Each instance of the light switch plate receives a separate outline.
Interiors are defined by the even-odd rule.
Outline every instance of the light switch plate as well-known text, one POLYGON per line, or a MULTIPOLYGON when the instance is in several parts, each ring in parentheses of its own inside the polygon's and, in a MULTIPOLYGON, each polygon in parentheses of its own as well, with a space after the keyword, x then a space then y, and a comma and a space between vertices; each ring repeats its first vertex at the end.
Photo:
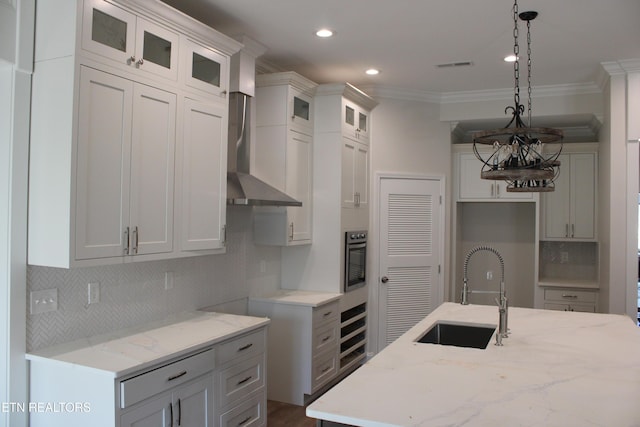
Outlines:
POLYGON ((88 283, 88 304, 95 304, 99 302, 100 300, 100 283, 98 282, 92 282, 88 283))
POLYGON ((165 290, 169 290, 174 288, 174 272, 172 271, 168 271, 166 272, 165 273, 165 290))
POLYGON ((50 289, 30 292, 30 314, 39 314, 54 311, 56 311, 58 307, 58 292, 57 288, 52 288, 54 289, 50 289))

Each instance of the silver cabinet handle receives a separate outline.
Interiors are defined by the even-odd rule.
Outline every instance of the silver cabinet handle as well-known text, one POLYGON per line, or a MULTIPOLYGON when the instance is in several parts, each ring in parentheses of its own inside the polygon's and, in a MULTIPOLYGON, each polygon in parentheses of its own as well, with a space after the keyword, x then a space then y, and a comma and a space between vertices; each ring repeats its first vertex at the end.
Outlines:
POLYGON ((289 226, 290 230, 289 239, 289 241, 292 241, 294 237, 294 224, 292 221, 289 226))
POLYGON ((572 238, 575 237, 575 224, 572 224, 571 227, 571 236, 572 238))
POLYGON ((173 404, 174 403, 170 402, 170 427, 173 427, 174 425, 173 418, 174 420, 173 411, 173 404))
POLYGON ((135 226, 132 232, 132 238, 134 242, 132 250, 133 255, 138 253, 138 251, 139 235, 138 226, 135 226))
POLYGON ((500 187, 499 183, 496 183, 496 197, 499 198, 500 196, 500 187))
POLYGON ((130 244, 129 235, 129 227, 127 226, 124 231, 124 239, 123 244, 124 248, 123 251, 125 255, 128 255, 129 253, 130 244))
POLYGON ((324 313, 323 316, 326 317, 327 317, 332 314, 332 311, 327 311, 329 312, 324 313))
POLYGON ((182 425, 181 424, 181 401, 179 398, 177 402, 178 404, 178 426, 182 425))
POLYGON ((330 334, 329 336, 327 336, 322 339, 322 343, 326 342, 331 338, 330 334))
POLYGON ((227 232, 226 225, 223 225, 221 230, 222 238, 221 244, 222 246, 226 246, 227 240, 227 232))
POLYGON ((567 224, 569 223, 565 224, 565 237, 569 237, 569 224, 567 224))
POLYGON ((578 297, 578 295, 572 294, 564 294, 563 293, 562 298, 575 299, 579 298, 578 297))

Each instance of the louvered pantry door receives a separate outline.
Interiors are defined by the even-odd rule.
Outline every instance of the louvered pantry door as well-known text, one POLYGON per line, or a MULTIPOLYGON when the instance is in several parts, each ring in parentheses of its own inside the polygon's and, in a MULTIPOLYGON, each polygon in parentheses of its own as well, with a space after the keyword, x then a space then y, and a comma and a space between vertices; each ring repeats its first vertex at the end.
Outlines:
POLYGON ((441 249, 441 229, 444 225, 441 210, 441 181, 436 179, 382 178, 380 188, 380 244, 379 249, 380 275, 379 292, 380 300, 379 350, 393 341, 426 316, 441 303, 439 268, 442 256, 441 249))

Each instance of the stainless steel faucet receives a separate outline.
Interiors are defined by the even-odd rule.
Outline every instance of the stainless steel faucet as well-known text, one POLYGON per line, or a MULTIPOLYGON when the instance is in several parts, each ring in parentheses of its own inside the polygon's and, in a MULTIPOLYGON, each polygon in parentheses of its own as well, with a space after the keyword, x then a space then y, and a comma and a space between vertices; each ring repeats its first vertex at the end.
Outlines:
POLYGON ((464 263, 462 296, 461 305, 469 305, 468 296, 472 293, 496 293, 500 295, 496 300, 499 311, 498 333, 496 335, 496 345, 502 346, 502 338, 508 337, 508 299, 507 301, 504 279, 504 262, 500 253, 493 248, 486 246, 478 246, 470 251, 466 256, 464 263), (496 255, 500 263, 501 269, 500 291, 490 291, 470 290, 468 284, 468 278, 467 273, 469 261, 472 255, 480 251, 488 251, 496 255))

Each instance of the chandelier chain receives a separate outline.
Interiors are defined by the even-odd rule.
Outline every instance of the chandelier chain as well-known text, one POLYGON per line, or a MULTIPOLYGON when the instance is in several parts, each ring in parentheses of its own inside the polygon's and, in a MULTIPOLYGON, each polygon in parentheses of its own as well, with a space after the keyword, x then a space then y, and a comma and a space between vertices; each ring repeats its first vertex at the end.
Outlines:
POLYGON ((531 70, 531 66, 532 62, 531 57, 531 34, 530 29, 531 25, 531 21, 527 19, 527 52, 528 60, 527 58, 528 84, 528 126, 531 127, 532 125, 532 121, 531 117, 532 113, 532 101, 531 70))
POLYGON ((514 102, 517 109, 520 104, 520 99, 519 76, 519 47, 518 40, 519 36, 518 25, 518 7, 517 0, 514 2, 513 11, 514 27, 513 31, 514 41, 514 55, 515 59, 514 64, 514 79, 515 83, 514 92, 514 102))

